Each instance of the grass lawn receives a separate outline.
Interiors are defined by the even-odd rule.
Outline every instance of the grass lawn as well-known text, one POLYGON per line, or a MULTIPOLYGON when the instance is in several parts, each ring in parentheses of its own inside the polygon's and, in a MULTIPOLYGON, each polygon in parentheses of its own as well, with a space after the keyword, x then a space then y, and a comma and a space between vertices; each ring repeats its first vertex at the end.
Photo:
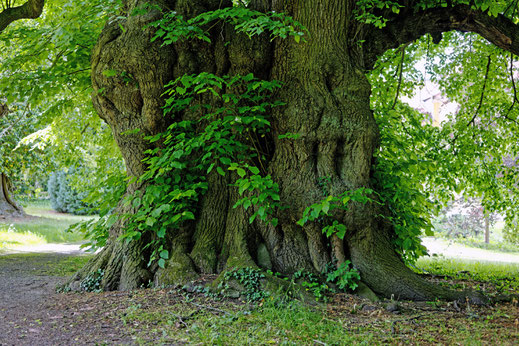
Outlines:
POLYGON ((425 257, 420 258, 416 264, 416 271, 442 277, 449 282, 457 281, 457 284, 453 286, 460 289, 469 288, 503 294, 519 294, 519 264, 498 262, 480 261, 475 261, 445 258, 440 256, 435 258, 425 257), (470 284, 475 281, 475 285, 470 284))
POLYGON ((51 207, 49 201, 38 201, 29 201, 24 207, 25 211, 30 217, 4 221, 0 221, 0 250, 3 249, 15 248, 19 246, 27 246, 40 245, 48 243, 77 243, 83 240, 82 235, 77 233, 66 232, 66 229, 71 225, 78 222, 94 218, 96 216, 78 216, 55 212, 51 207))

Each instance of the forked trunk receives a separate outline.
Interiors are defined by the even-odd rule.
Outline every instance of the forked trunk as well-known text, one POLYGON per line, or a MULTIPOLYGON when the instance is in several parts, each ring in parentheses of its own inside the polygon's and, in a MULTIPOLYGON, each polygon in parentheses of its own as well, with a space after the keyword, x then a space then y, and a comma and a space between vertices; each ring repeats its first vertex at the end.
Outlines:
MULTIPOLYGON (((322 233, 321 224, 309 222, 303 227, 296 224, 305 208, 329 195, 338 195, 346 191, 370 186, 374 152, 378 147, 378 128, 370 108, 371 87, 365 75, 366 67, 360 42, 367 31, 351 18, 355 1, 308 0, 304 1, 273 1, 253 1, 251 5, 259 9, 289 13, 309 29, 308 43, 299 44, 292 40, 276 40, 273 44, 267 37, 251 40, 220 26, 215 26, 211 43, 187 41, 161 48, 159 42, 151 42, 152 30, 142 26, 160 17, 159 11, 110 22, 103 31, 93 54, 92 67, 95 105, 100 115, 111 127, 125 159, 129 176, 138 176, 143 173, 144 151, 151 146, 138 134, 123 134, 138 127, 146 136, 163 131, 167 123, 161 111, 163 86, 170 80, 185 74, 209 72, 219 75, 253 73, 261 78, 281 80, 284 86, 276 97, 288 104, 273 113, 271 139, 265 166, 280 187, 281 204, 290 208, 278 210, 279 223, 276 227, 257 221, 249 225, 247 212, 242 208, 232 208, 239 196, 229 176, 221 177, 215 173, 208 175, 209 189, 199 206, 197 220, 170 235, 170 258, 165 269, 147 266, 149 253, 141 251, 147 239, 127 244, 116 240, 124 228, 123 221, 112 226, 110 244, 76 276, 77 281, 99 268, 105 269, 104 289, 128 289, 138 287, 152 279, 156 284, 175 284, 191 280, 201 273, 218 273, 229 267, 256 266, 287 274, 300 270, 321 272, 330 261, 350 259, 359 270, 363 281, 378 294, 405 299, 461 298, 465 293, 455 293, 430 285, 409 270, 394 250, 390 239, 392 229, 378 217, 381 212, 375 204, 352 204, 347 212, 338 213, 333 216, 348 228, 344 241, 337 237, 327 238, 322 233), (285 133, 299 134, 298 140, 277 139, 285 133), (107 77, 106 70, 118 70, 116 77, 107 77)), ((163 7, 188 17, 229 4, 229 1, 179 0, 167 2, 163 7)), ((129 12, 144 1, 126 1, 129 12)), ((135 191, 137 187, 131 186, 128 193, 135 191)))

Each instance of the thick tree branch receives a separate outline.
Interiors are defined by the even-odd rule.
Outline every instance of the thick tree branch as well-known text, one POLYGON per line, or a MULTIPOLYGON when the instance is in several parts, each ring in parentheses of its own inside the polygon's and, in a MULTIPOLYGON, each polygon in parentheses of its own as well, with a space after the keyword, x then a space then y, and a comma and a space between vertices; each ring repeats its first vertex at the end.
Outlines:
POLYGON ((21 6, 7 8, 0 12, 0 32, 2 32, 8 25, 17 20, 24 19, 31 19, 38 18, 41 14, 43 10, 45 0, 29 0, 21 6))
POLYGON ((519 56, 519 26, 514 24, 511 20, 503 15, 493 17, 486 13, 472 8, 466 5, 458 5, 453 7, 437 8, 415 12, 411 9, 402 11, 400 15, 389 21, 386 27, 372 34, 377 37, 369 41, 367 48, 368 66, 372 66, 377 57, 389 49, 393 49, 403 44, 412 42, 424 35, 429 34, 437 36, 443 32, 455 31, 477 33, 495 45, 519 56))

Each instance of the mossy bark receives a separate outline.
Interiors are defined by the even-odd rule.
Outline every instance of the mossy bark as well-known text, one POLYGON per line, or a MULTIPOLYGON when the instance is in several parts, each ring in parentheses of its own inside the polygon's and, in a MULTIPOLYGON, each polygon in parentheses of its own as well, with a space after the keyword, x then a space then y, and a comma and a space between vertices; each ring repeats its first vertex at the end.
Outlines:
MULTIPOLYGON (((287 12, 310 30, 306 43, 298 44, 292 39, 271 41, 267 36, 251 40, 220 23, 211 28, 212 42, 188 41, 162 47, 160 42, 151 42, 152 30, 146 24, 161 17, 158 11, 111 21, 102 32, 92 57, 93 100, 98 113, 111 127, 124 157, 129 175, 137 177, 142 174, 144 153, 151 146, 141 136, 159 133, 172 121, 177 121, 188 115, 179 114, 171 121, 162 116, 162 88, 168 81, 185 74, 208 72, 220 75, 253 73, 260 78, 281 80, 284 86, 276 96, 288 104, 272 114, 272 132, 269 138, 266 168, 280 187, 281 203, 289 208, 278 211, 279 223, 276 227, 256 221, 250 225, 246 210, 233 207, 238 198, 237 190, 230 186, 233 177, 207 176, 211 187, 200 204, 196 220, 170 235, 170 258, 165 269, 146 266, 148 253, 141 251, 148 238, 130 244, 116 240, 125 227, 123 221, 113 225, 109 245, 74 278, 78 281, 99 267, 105 270, 104 289, 131 289, 153 280, 156 285, 182 283, 204 273, 219 273, 227 268, 263 266, 286 275, 301 270, 320 273, 329 261, 351 259, 369 288, 383 296, 404 299, 462 298, 468 293, 455 293, 427 284, 407 268, 394 250, 390 240, 393 231, 378 218, 382 211, 374 204, 353 204, 349 211, 335 214, 335 218, 347 227, 348 233, 344 240, 323 237, 319 223, 309 223, 303 227, 296 224, 306 207, 322 199, 324 194, 338 195, 347 190, 371 186, 374 151, 378 149, 379 131, 370 107, 371 87, 366 76, 372 57, 359 42, 368 39, 371 28, 352 19, 356 1, 307 0, 303 1, 251 1, 251 7, 266 11, 287 12), (132 80, 104 75, 105 70, 125 72, 132 80), (296 133, 301 136, 295 140, 278 139, 279 134, 296 133), (125 131, 141 129, 141 134, 124 135, 125 131), (329 181, 325 192, 320 182, 329 181)), ((150 1, 165 9, 174 10, 187 17, 223 6, 230 6, 230 1, 211 0, 179 0, 175 1, 150 1)), ((127 13, 147 1, 125 1, 127 13)), ((137 190, 137 186, 129 186, 129 195, 137 190)))

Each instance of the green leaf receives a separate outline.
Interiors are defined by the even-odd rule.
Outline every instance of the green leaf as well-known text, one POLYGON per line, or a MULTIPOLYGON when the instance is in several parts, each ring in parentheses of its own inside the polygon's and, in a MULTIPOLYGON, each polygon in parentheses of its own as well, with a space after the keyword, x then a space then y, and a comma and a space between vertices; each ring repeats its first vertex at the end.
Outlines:
POLYGON ((164 258, 160 258, 158 261, 158 266, 163 269, 165 268, 165 263, 166 263, 164 258))
POLYGON ((260 171, 257 167, 253 166, 248 166, 248 168, 251 172, 252 174, 257 175, 261 172, 260 171))
POLYGON ((145 224, 150 227, 154 225, 156 221, 156 219, 152 217, 148 217, 146 220, 145 224))
POLYGON ((239 176, 243 178, 246 174, 246 171, 242 168, 238 167, 236 171, 239 176))
POLYGON ((111 69, 109 70, 105 70, 102 72, 104 76, 109 77, 107 78, 112 77, 119 75, 117 74, 119 73, 115 70, 111 69))
POLYGON ((164 238, 166 233, 166 229, 165 227, 161 227, 159 231, 157 232, 157 236, 160 238, 164 238))
POLYGON ((141 198, 137 197, 135 198, 134 198, 132 202, 132 206, 135 208, 138 208, 141 204, 141 198))

